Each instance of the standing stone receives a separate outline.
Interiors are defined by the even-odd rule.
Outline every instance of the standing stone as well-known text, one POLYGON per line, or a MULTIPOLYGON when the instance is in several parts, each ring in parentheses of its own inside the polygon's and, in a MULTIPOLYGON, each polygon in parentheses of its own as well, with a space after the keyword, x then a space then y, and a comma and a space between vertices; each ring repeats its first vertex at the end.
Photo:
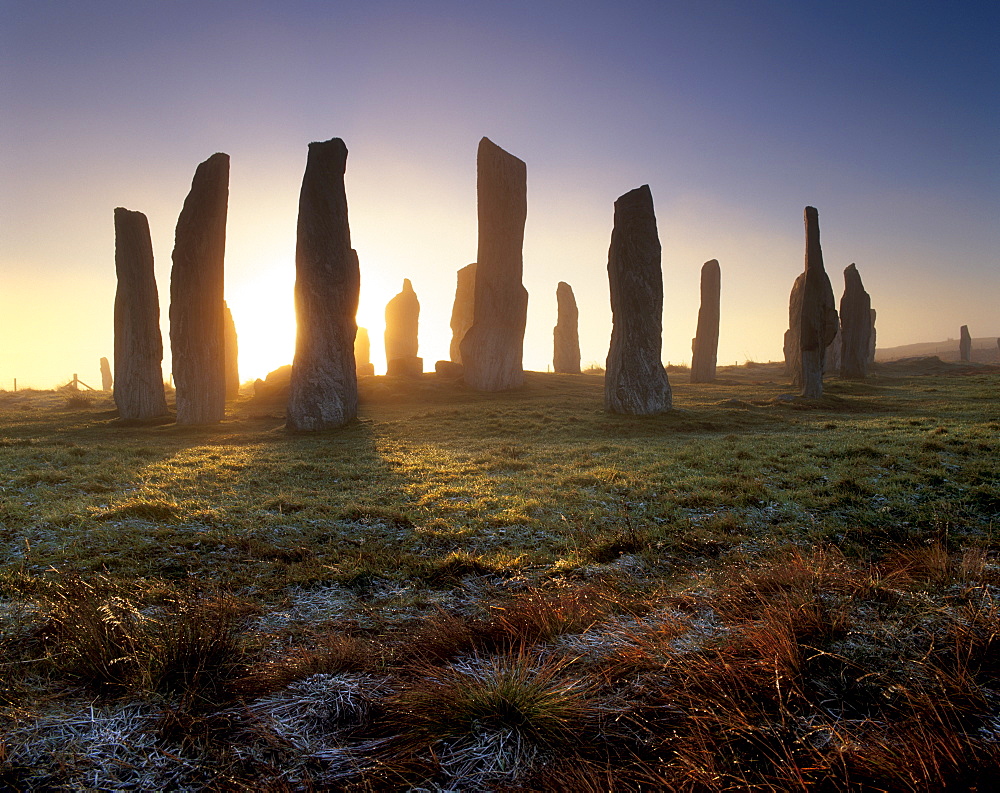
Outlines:
POLYGON ((238 339, 235 325, 232 314, 226 302, 224 300, 224 343, 226 400, 233 400, 239 397, 240 383, 238 360, 238 339))
POLYGON ((871 308, 870 315, 870 330, 869 351, 868 360, 869 370, 875 362, 876 350, 876 310, 871 308))
POLYGON ((458 364, 462 364, 461 343, 468 331, 473 326, 475 293, 475 283, 477 267, 476 263, 472 263, 458 270, 456 292, 450 324, 453 333, 449 352, 451 362, 458 364))
POLYGON ((526 197, 526 167, 524 162, 508 153, 485 137, 479 142, 477 162, 478 248, 473 315, 473 324, 460 343, 462 362, 465 368, 465 382, 471 388, 482 391, 500 391, 521 385, 523 381, 522 357, 528 295, 522 284, 522 248, 527 208, 526 197))
POLYGON ((313 431, 342 426, 356 417, 358 400, 354 350, 360 282, 358 257, 351 244, 344 176, 348 151, 342 139, 336 138, 310 144, 300 195, 297 231, 295 301, 298 328, 287 412, 287 428, 291 431, 313 431))
POLYGON ((793 387, 801 387, 801 365, 800 334, 802 301, 805 278, 805 273, 800 273, 796 278, 790 293, 789 304, 789 327, 785 334, 784 343, 785 367, 785 373, 791 377, 793 387))
POLYGON ((223 153, 217 153, 199 165, 177 223, 171 275, 170 330, 173 377, 176 390, 176 421, 180 424, 200 424, 220 421, 224 417, 226 393, 224 290, 224 264, 229 183, 229 156, 223 153))
POLYGON ((833 340, 826 348, 824 360, 824 376, 839 376, 841 371, 842 349, 842 329, 839 323, 833 340))
POLYGON ((833 291, 823 265, 818 218, 818 211, 812 207, 805 207, 804 218, 806 240, 804 281, 802 293, 799 346, 801 357, 802 397, 817 398, 823 395, 823 370, 826 349, 836 336, 838 319, 833 291))
POLYGON ((648 184, 620 196, 614 205, 614 223, 609 251, 608 267, 613 326, 605 376, 605 408, 611 412, 639 415, 657 414, 670 409, 672 404, 671 388, 661 358, 663 289, 661 266, 661 251, 651 193, 648 184))
POLYGON ((962 325, 960 331, 960 342, 959 347, 960 361, 966 362, 970 362, 971 360, 972 339, 967 325, 962 325))
POLYGON ((856 265, 852 263, 844 270, 845 290, 840 303, 840 324, 842 329, 841 358, 840 372, 842 377, 848 379, 863 379, 867 376, 871 344, 872 320, 871 297, 865 290, 856 265))
POLYGON ((692 362, 690 374, 690 383, 705 383, 715 381, 716 371, 720 316, 721 272, 718 261, 713 259, 704 264, 701 271, 701 298, 696 335, 692 343, 692 362))
POLYGON ((110 364, 106 357, 102 357, 100 360, 100 367, 102 386, 102 391, 111 391, 113 388, 113 379, 110 364))
POLYGON ((384 337, 388 375, 407 376, 419 376, 423 370, 422 358, 417 357, 418 347, 418 330, 420 305, 409 279, 404 279, 402 291, 389 301, 385 310, 385 330, 384 337))
POLYGON ((121 418, 127 420, 146 419, 166 415, 167 410, 161 366, 163 351, 159 320, 160 315, 159 302, 154 272, 153 254, 148 222, 143 213, 116 207, 114 214, 117 287, 114 308, 114 369, 113 396, 121 418))
POLYGON ((557 323, 554 329, 554 348, 553 369, 557 373, 581 374, 578 323, 579 313, 572 287, 563 281, 557 284, 557 323))
POLYGON ((362 327, 358 327, 355 339, 354 346, 355 363, 356 373, 359 376, 374 376, 374 366, 370 360, 370 340, 368 330, 362 327))

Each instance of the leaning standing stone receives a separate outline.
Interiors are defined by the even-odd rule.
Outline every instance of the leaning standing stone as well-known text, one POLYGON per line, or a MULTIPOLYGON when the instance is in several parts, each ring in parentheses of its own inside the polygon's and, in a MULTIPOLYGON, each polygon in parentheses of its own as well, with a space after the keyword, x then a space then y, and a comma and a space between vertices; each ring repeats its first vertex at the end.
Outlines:
POLYGON ((240 384, 238 361, 238 339, 235 325, 231 311, 224 300, 225 342, 225 362, 226 400, 234 400, 239 396, 240 384))
POLYGON ((557 323, 554 329, 554 347, 553 368, 556 373, 580 374, 580 354, 578 324, 579 313, 572 287, 564 282, 558 282, 557 287, 557 323))
POLYGON ((370 376, 374 375, 374 367, 370 360, 370 340, 368 330, 362 327, 358 327, 355 339, 354 348, 356 374, 359 376, 370 376))
POLYGON ((818 218, 818 211, 812 207, 806 207, 804 213, 806 243, 804 280, 803 284, 799 347, 801 355, 802 397, 819 398, 823 393, 823 374, 826 349, 836 335, 839 324, 833 291, 823 265, 818 218))
POLYGON ((171 275, 170 330, 173 375, 176 391, 176 421, 180 424, 200 424, 220 421, 224 417, 226 393, 225 373, 224 264, 229 183, 229 156, 223 153, 217 153, 199 165, 177 223, 171 275))
POLYGON ((146 419, 166 415, 167 411, 161 365, 163 351, 159 320, 160 314, 158 295, 154 272, 153 252, 147 218, 143 213, 116 207, 114 214, 117 287, 114 308, 114 363, 113 396, 121 418, 127 420, 146 419))
POLYGON ((784 344, 785 364, 785 373, 791 377, 792 386, 801 387, 801 366, 800 333, 802 300, 805 278, 805 273, 800 273, 796 278, 790 293, 789 302, 789 327, 785 334, 784 344))
POLYGON ((340 138, 327 141, 310 143, 306 167, 301 188, 297 232, 295 300, 298 329, 291 377, 286 426, 291 431, 314 431, 342 426, 357 416, 357 382, 354 353, 360 282, 358 257, 351 244, 344 176, 346 170, 347 148, 340 138))
POLYGON ((459 269, 457 276, 457 284, 450 325, 452 332, 449 354, 452 362, 458 364, 462 364, 461 343, 468 331, 473 326, 475 294, 476 262, 459 269))
POLYGON ((876 320, 877 314, 875 309, 871 309, 870 314, 871 319, 870 324, 870 336, 868 358, 869 369, 875 362, 876 348, 876 320))
POLYGON ((959 347, 960 357, 960 361, 967 362, 971 361, 972 340, 967 324, 960 327, 960 342, 959 347))
POLYGON ((701 271, 701 298, 696 335, 692 344, 692 362, 689 382, 696 383, 714 382, 716 376, 717 354, 719 333, 720 311, 721 273, 718 261, 713 259, 704 264, 701 271))
POLYGON ((663 291, 661 265, 661 252, 651 194, 647 184, 619 197, 614 206, 614 222, 609 253, 608 267, 613 326, 605 376, 605 408, 611 412, 640 415, 656 414, 670 409, 672 402, 670 385, 661 360, 663 291))
POLYGON ((109 361, 105 356, 100 359, 100 368, 102 387, 102 391, 111 391, 113 387, 113 379, 109 361))
POLYGON ((389 301, 385 310, 385 346, 388 375, 419 377, 423 370, 423 360, 417 356, 418 348, 418 335, 420 304, 409 279, 404 279, 402 291, 389 301))
POLYGON ((844 270, 845 290, 840 304, 841 342, 841 360, 840 371, 841 377, 848 379, 863 379, 867 376, 870 353, 872 326, 870 295, 865 291, 861 277, 855 264, 853 263, 844 270))
POLYGON ((500 391, 521 385, 523 381, 522 356, 528 296, 522 284, 522 248, 527 208, 526 199, 526 165, 484 137, 479 144, 477 159, 478 222, 479 228, 473 323, 460 344, 466 386, 482 391, 500 391))

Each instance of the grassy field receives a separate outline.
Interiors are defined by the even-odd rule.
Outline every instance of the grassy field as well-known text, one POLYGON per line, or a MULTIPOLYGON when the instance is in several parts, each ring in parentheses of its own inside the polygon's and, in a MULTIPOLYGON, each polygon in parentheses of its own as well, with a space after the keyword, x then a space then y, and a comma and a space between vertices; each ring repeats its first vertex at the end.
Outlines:
POLYGON ((602 790, 855 789, 985 789, 1000 771, 1000 536, 1000 374, 987 367, 924 375, 882 371, 864 384, 832 380, 822 400, 791 399, 779 366, 723 367, 715 385, 688 385, 685 372, 671 371, 675 411, 648 419, 604 414, 602 377, 529 373, 523 389, 484 396, 427 376, 415 382, 379 377, 361 381, 361 420, 339 431, 300 437, 283 432, 282 405, 239 400, 227 421, 213 427, 120 426, 109 396, 38 392, 0 393, 0 789, 242 789, 602 790))

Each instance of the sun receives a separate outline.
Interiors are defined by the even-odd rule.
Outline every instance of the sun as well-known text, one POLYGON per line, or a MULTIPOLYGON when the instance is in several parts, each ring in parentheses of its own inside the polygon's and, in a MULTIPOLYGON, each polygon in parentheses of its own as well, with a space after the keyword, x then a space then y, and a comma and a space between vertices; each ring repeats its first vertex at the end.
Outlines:
POLYGON ((296 326, 293 295, 294 285, 294 268, 274 268, 226 285, 226 300, 232 312, 237 334, 240 382, 265 377, 271 371, 281 366, 292 363, 294 353, 296 326))

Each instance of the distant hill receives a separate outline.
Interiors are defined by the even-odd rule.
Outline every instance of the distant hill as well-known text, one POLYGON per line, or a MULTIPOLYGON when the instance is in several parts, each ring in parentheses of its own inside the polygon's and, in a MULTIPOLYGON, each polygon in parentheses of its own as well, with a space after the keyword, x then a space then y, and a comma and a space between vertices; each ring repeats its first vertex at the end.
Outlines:
MULTIPOLYGON (((937 356, 944 361, 959 361, 959 339, 949 339, 943 341, 918 343, 887 348, 877 348, 875 358, 877 362, 884 362, 918 356, 937 356)), ((972 339, 972 352, 971 357, 973 362, 988 363, 1000 363, 1000 352, 997 345, 997 337, 981 337, 972 339)))

